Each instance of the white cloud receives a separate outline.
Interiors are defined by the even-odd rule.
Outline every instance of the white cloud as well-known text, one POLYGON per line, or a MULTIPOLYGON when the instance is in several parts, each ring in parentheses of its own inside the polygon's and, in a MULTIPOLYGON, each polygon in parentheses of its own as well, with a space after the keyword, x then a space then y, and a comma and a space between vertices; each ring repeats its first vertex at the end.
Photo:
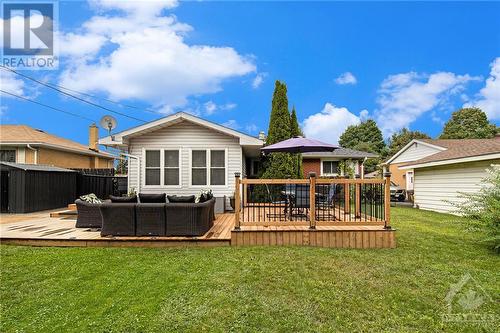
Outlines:
POLYGON ((234 129, 238 129, 241 128, 241 127, 236 120, 232 119, 229 120, 221 124, 224 126, 227 127, 234 129))
POLYGON ((204 104, 205 109, 205 113, 208 115, 210 115, 214 113, 217 109, 217 105, 212 101, 209 101, 204 104))
POLYGON ((361 111, 360 110, 360 114, 359 117, 361 121, 365 121, 369 119, 369 111, 365 109, 361 111))
POLYGON ((265 77, 267 76, 267 73, 258 73, 255 77, 252 82, 252 88, 257 89, 258 89, 263 82, 265 77))
MULTIPOLYGON (((13 94, 24 96, 26 87, 24 81, 18 77, 13 73, 4 69, 0 69, 0 85, 1 89, 13 94)), ((2 93, 2 98, 11 96, 2 93)))
POLYGON ((340 85, 346 85, 350 84, 351 85, 355 85, 357 82, 357 80, 355 76, 350 72, 346 72, 342 74, 337 78, 336 77, 335 82, 340 85))
POLYGON ((191 26, 178 22, 174 16, 160 16, 163 10, 173 7, 178 2, 166 1, 141 2, 93 1, 95 10, 110 11, 93 17, 84 23, 78 32, 67 33, 64 37, 64 45, 73 55, 65 61, 66 68, 61 75, 60 84, 76 90, 88 92, 102 92, 116 100, 133 99, 143 100, 162 110, 174 109, 187 104, 189 97, 218 92, 222 89, 222 83, 225 79, 246 75, 257 70, 250 57, 242 56, 233 48, 225 46, 189 45, 184 39, 185 34, 192 30, 191 26), (80 49, 80 43, 85 45, 80 49))
POLYGON ((490 119, 500 119, 500 57, 498 57, 491 63, 491 67, 490 76, 486 80, 486 85, 479 91, 477 99, 471 102, 466 103, 464 106, 475 106, 480 108, 487 114, 490 119))
POLYGON ((337 107, 330 103, 326 103, 322 111, 307 117, 303 122, 302 127, 306 137, 317 139, 328 143, 337 144, 340 136, 348 126, 360 124, 360 118, 344 107, 337 107))
POLYGON ((414 121, 423 114, 447 102, 450 96, 457 94, 463 91, 466 83, 472 80, 478 80, 478 77, 472 77, 468 75, 458 75, 448 72, 438 72, 431 75, 424 75, 413 72, 391 75, 382 82, 377 100, 379 107, 375 114, 376 120, 382 131, 386 137, 390 135, 394 132, 402 128, 407 127, 414 121))
POLYGON ((251 134, 256 133, 258 130, 258 126, 254 124, 248 124, 245 128, 246 132, 247 132, 251 134))

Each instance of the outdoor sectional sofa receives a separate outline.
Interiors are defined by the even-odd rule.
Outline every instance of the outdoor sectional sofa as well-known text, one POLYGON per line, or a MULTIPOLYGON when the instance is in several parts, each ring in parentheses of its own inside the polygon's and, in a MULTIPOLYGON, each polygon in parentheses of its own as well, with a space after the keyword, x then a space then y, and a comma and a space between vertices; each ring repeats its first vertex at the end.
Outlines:
POLYGON ((101 228, 101 236, 200 236, 206 233, 213 225, 215 218, 215 197, 207 201, 199 203, 175 203, 171 202, 159 203, 120 203, 106 202, 99 204, 89 204, 77 199, 78 217, 76 227, 101 228))

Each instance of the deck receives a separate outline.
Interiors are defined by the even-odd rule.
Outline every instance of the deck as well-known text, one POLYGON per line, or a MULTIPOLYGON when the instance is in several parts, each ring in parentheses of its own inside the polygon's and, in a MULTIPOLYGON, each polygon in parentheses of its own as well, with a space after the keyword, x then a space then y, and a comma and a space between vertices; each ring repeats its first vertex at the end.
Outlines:
POLYGON ((268 246, 279 246, 294 245, 351 248, 395 248, 395 230, 385 230, 382 225, 333 225, 319 225, 313 230, 306 225, 296 225, 283 223, 279 226, 260 226, 242 225, 239 230, 234 230, 235 214, 231 213, 222 214, 218 215, 213 227, 204 235, 200 237, 101 237, 99 230, 84 228, 75 228, 75 217, 50 217, 48 212, 40 214, 27 214, 26 219, 21 215, 16 216, 0 215, 0 242, 4 244, 37 246, 88 247, 166 247, 193 246, 197 247, 220 246, 249 246, 253 245, 268 246))

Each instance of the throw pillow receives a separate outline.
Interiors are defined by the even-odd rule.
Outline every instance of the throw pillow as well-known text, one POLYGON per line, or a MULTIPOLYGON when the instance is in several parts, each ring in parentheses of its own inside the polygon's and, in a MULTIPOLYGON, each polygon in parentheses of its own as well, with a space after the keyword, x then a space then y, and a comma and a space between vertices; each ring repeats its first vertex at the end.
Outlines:
POLYGON ((146 194, 140 193, 139 195, 139 199, 141 203, 166 203, 166 195, 165 193, 157 194, 146 194))
POLYGON ((97 203, 102 203, 102 200, 97 197, 94 193, 90 193, 90 194, 80 196, 80 199, 85 202, 90 203, 99 204, 97 203))
POLYGON ((195 203, 195 195, 187 196, 180 196, 174 195, 170 196, 171 195, 167 196, 169 202, 172 203, 195 203))
POLYGON ((133 195, 134 196, 122 197, 112 196, 110 195, 109 197, 112 203, 137 203, 137 196, 133 195))

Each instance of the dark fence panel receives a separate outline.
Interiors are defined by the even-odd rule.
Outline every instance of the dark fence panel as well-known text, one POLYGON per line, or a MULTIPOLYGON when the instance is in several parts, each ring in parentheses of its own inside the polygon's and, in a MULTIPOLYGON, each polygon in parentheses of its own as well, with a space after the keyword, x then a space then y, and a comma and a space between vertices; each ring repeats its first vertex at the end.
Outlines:
POLYGON ((117 188, 115 191, 115 184, 114 177, 96 175, 92 175, 78 174, 77 177, 77 187, 76 185, 77 196, 93 193, 98 197, 102 199, 108 199, 110 195, 117 195, 117 188))
POLYGON ((103 168, 99 169, 72 169, 82 174, 89 175, 95 175, 110 176, 114 176, 115 174, 115 169, 113 168, 103 168))

